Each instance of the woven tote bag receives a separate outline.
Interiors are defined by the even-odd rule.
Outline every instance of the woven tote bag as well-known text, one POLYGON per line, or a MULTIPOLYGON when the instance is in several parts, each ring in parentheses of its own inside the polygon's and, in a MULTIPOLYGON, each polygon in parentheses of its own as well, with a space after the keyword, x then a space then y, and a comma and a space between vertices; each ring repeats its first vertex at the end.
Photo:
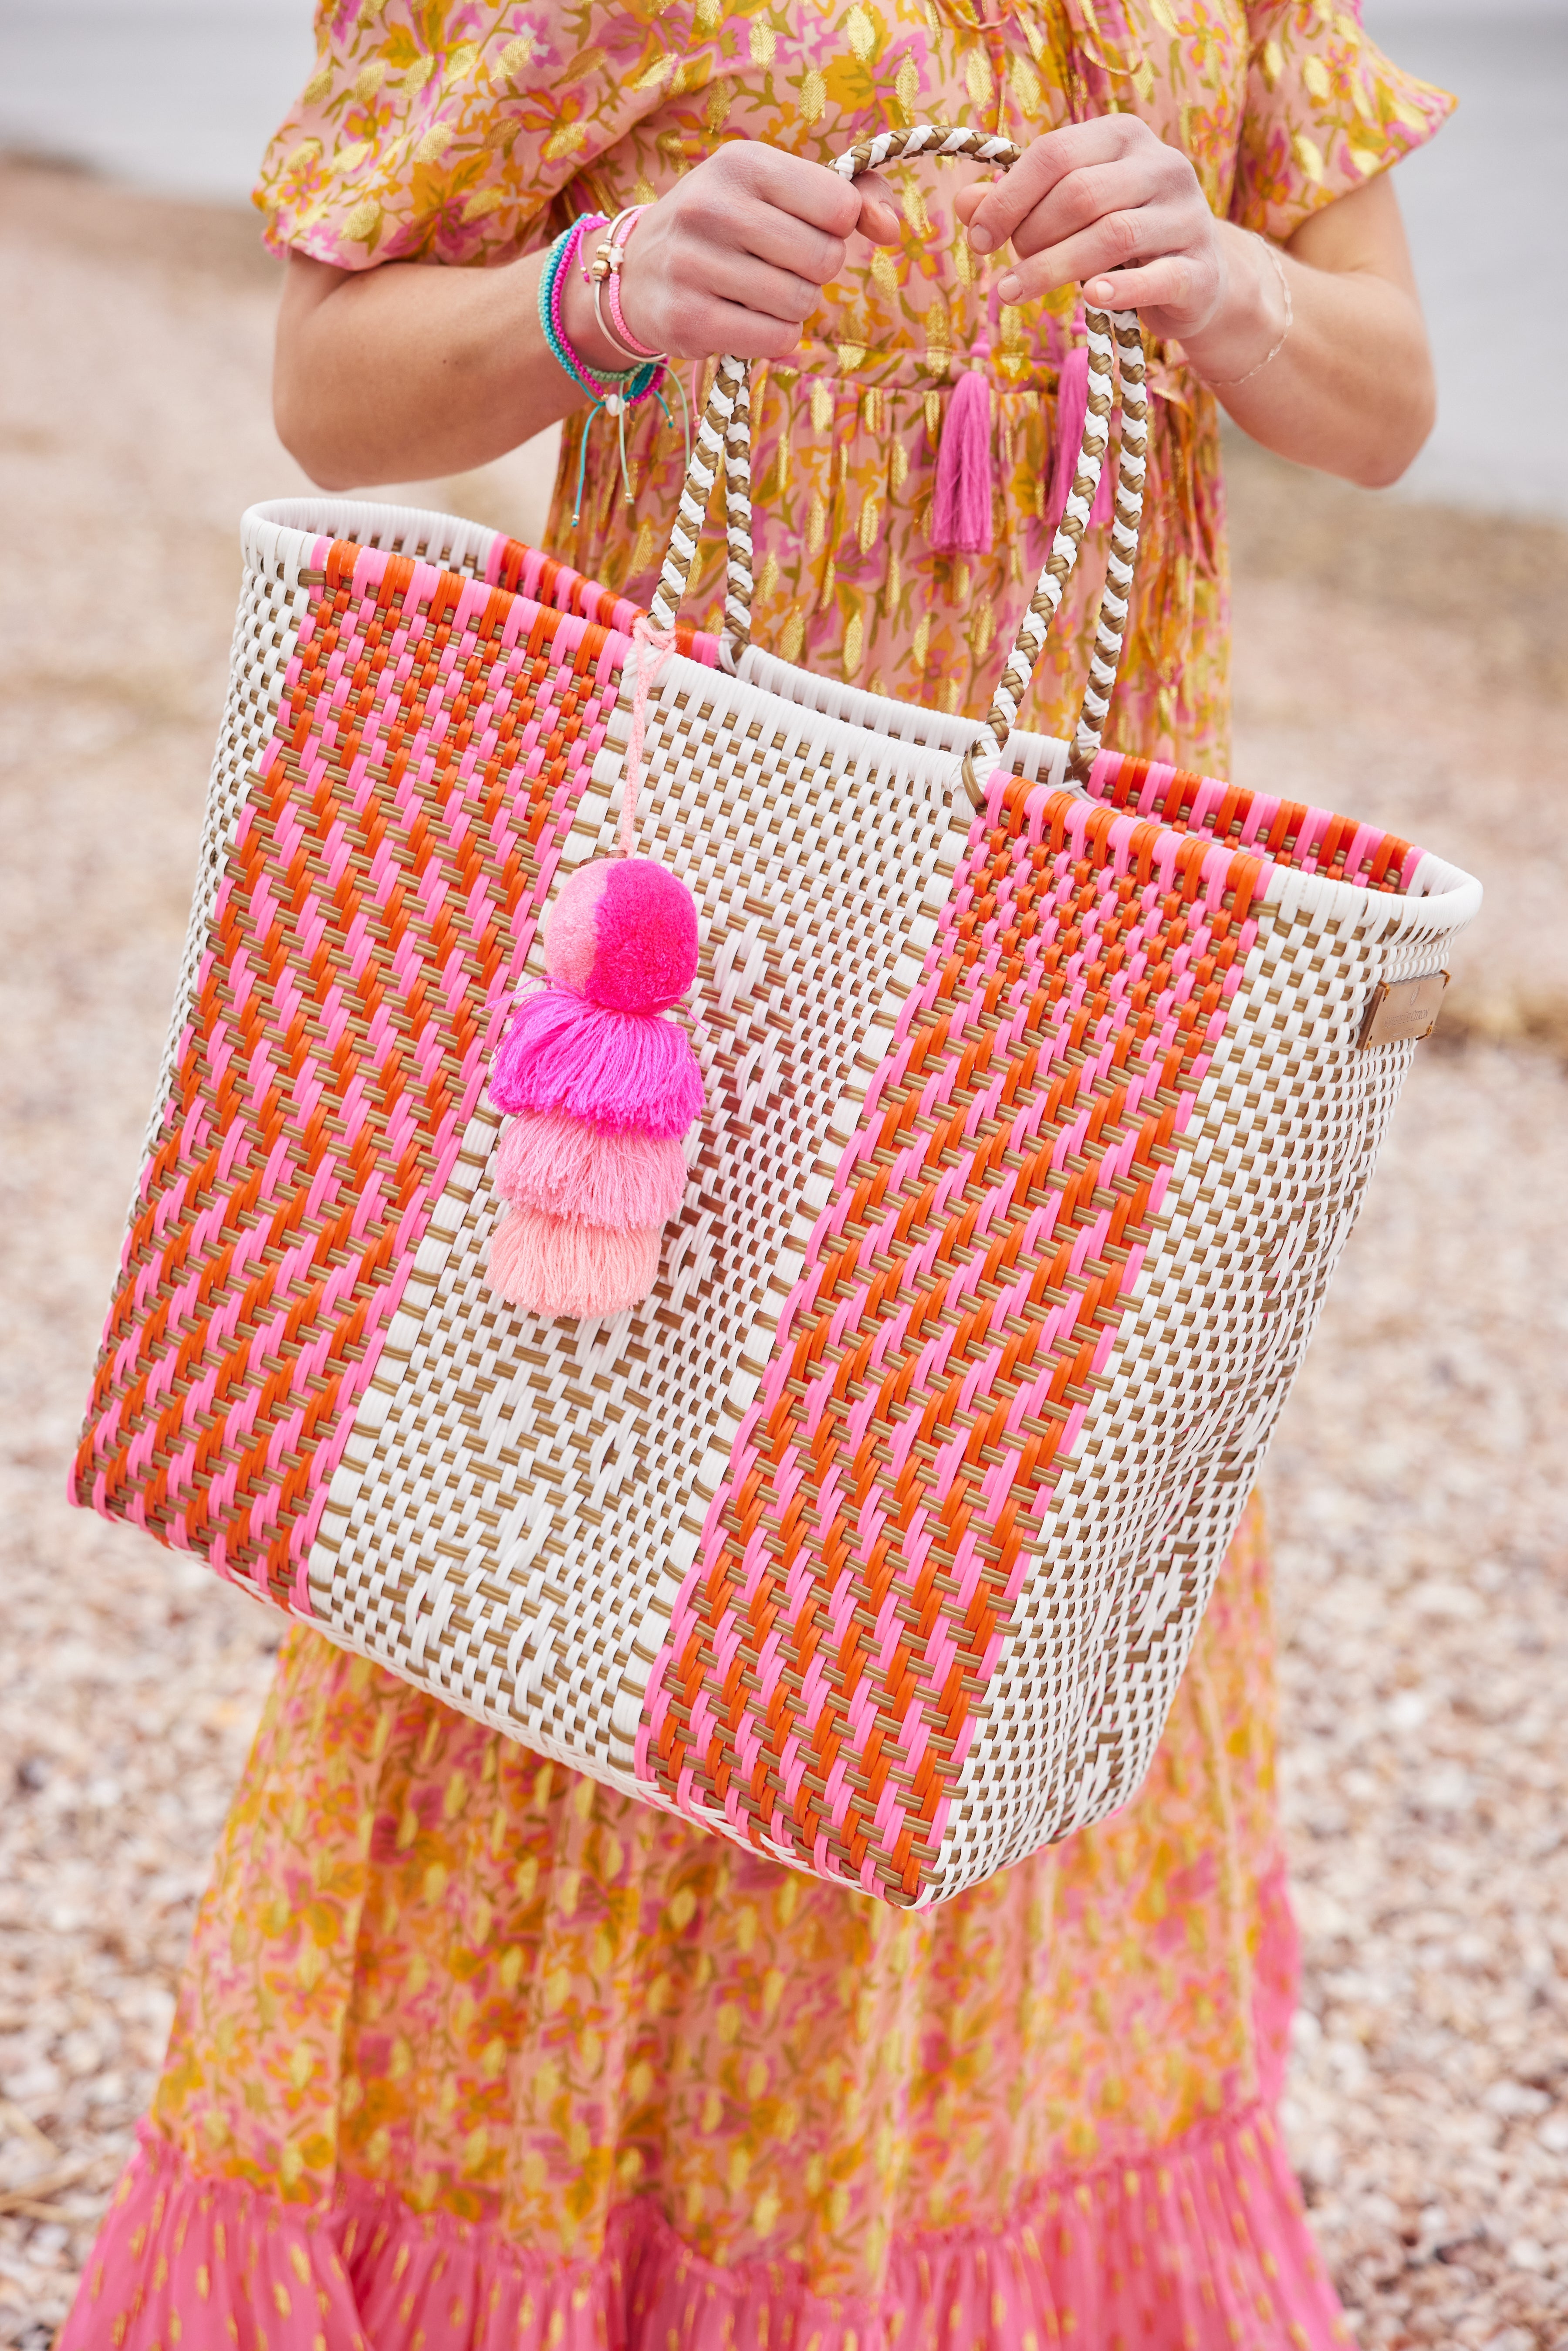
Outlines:
MULTIPOLYGON (((747 367, 719 362, 651 622, 540 553, 457 520, 374 506, 306 499, 245 517, 245 584, 179 995, 74 1477, 77 1500, 136 1524, 532 1749, 784 1861, 904 1907, 938 1901, 1124 1803, 1147 1769, 1212 1585, 1358 1207, 1455 935, 1480 901, 1469 877, 1368 825, 1099 747, 1136 549, 1146 413, 1136 319, 1090 315, 1090 415, 1067 512, 983 726, 825 682, 751 647, 747 367), (637 842, 690 885, 703 934, 688 1019, 707 1092, 653 1297, 612 1319, 544 1322, 507 1306, 486 1280, 501 1127, 485 1077, 522 981, 538 974, 538 916, 569 873, 615 849, 632 711, 646 709, 637 842), (1085 527, 1108 440, 1114 363, 1122 413, 1115 519, 1092 674, 1071 746, 1012 727, 1085 527), (728 508, 726 634, 668 641, 717 475, 728 508)), ((925 152, 1011 162, 1003 140, 921 128, 866 141, 841 172, 925 152)))

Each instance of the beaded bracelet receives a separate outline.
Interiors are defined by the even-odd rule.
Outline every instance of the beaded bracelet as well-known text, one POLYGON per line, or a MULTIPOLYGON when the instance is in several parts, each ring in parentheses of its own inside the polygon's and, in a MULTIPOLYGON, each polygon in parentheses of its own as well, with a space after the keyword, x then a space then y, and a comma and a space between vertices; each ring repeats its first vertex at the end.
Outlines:
MULTIPOLYGON (((590 225, 603 225, 603 215, 592 215, 576 222, 549 246, 538 286, 538 309, 541 329, 548 348, 563 371, 590 398, 590 409, 580 445, 572 525, 580 519, 589 434, 594 417, 601 412, 617 419, 622 483, 627 504, 633 503, 625 444, 625 415, 629 408, 653 393, 669 423, 669 411, 656 387, 665 369, 664 359, 657 355, 626 371, 591 371, 576 351, 566 334, 561 309, 560 288, 590 225)), ((682 415, 686 430, 689 465, 689 422, 682 415)))
POLYGON ((599 246, 589 274, 593 291, 596 315, 602 331, 630 356, 644 361, 667 357, 643 344, 632 332, 625 320, 620 296, 620 277, 630 238, 647 204, 638 204, 623 210, 610 226, 608 235, 599 246), (601 306, 601 295, 608 303, 611 319, 607 325, 601 306))

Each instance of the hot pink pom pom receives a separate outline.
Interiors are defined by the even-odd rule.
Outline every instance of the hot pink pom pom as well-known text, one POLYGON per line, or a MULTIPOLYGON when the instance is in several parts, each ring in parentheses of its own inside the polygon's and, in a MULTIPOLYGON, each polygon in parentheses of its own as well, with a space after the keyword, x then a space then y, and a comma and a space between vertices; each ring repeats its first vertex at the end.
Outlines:
POLYGON ((649 859, 625 858, 591 863, 571 873, 544 917, 545 961, 550 977, 600 1006, 629 1014, 656 1012, 672 1007, 689 988, 699 961, 697 917, 691 893, 676 876, 649 859))
POLYGON ((703 1110, 704 1093, 700 1065, 685 1031, 675 1021, 652 1015, 628 1014, 589 1003, 566 987, 551 986, 521 998, 491 1065, 490 1099, 502 1112, 559 1112, 603 1128, 667 1139, 682 1137, 703 1110))
POLYGON ((545 920, 545 956, 551 985, 520 1000, 492 1061, 489 1092, 494 1104, 515 1116, 501 1146, 496 1181, 512 1207, 492 1237, 491 1286, 513 1303, 541 1316, 620 1313, 648 1295, 657 1278, 662 1228, 679 1208, 686 1182, 681 1139, 704 1108, 702 1070, 684 1028, 661 1014, 685 993, 695 973, 698 953, 696 909, 683 883, 651 861, 626 858, 595 862, 570 876, 545 920))
POLYGON ((618 1231, 538 1209, 513 1207, 495 1230, 489 1249, 489 1278, 492 1288, 520 1310, 545 1317, 608 1315, 624 1311, 647 1298, 658 1278, 662 1226, 618 1231))
POLYGON ((685 1159, 679 1141, 590 1127, 559 1113, 520 1113, 503 1136, 497 1169, 497 1188, 511 1202, 622 1229, 663 1226, 680 1207, 686 1184, 685 1159))

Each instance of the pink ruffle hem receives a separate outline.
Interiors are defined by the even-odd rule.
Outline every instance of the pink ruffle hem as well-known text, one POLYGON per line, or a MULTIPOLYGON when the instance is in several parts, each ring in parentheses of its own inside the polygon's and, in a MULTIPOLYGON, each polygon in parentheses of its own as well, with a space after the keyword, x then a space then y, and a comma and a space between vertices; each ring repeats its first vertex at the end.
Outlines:
POLYGON ((117 2193, 57 2351, 151 2351, 178 2343, 196 2351, 1038 2351, 1070 2343, 1080 2351, 1325 2351, 1349 2342, 1271 2118, 1258 2106, 1188 2134, 1162 2151, 1040 2182, 1004 2231, 957 2230, 894 2241, 885 2294, 874 2306, 818 2297, 785 2261, 715 2265, 684 2244, 652 2197, 632 2199, 612 2212, 600 2259, 572 2265, 517 2248, 493 2227, 414 2214, 386 2189, 350 2179, 326 2212, 192 2171, 173 2146, 148 2125, 117 2193))

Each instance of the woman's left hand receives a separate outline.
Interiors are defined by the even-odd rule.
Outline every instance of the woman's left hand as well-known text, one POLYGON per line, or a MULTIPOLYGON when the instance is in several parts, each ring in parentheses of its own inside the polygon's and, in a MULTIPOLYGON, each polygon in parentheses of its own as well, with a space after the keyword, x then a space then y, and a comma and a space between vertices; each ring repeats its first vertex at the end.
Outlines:
POLYGON ((1086 298, 1102 307, 1138 309, 1147 329, 1157 337, 1182 340, 1200 334, 1219 314, 1227 296, 1227 246, 1187 156, 1165 143, 1135 115, 1116 112, 1051 131, 1031 142, 1012 170, 993 183, 977 183, 961 191, 955 203, 976 253, 988 256, 1010 241, 1016 262, 998 280, 999 298, 1009 304, 1036 299, 1068 285, 1082 283, 1086 298))

